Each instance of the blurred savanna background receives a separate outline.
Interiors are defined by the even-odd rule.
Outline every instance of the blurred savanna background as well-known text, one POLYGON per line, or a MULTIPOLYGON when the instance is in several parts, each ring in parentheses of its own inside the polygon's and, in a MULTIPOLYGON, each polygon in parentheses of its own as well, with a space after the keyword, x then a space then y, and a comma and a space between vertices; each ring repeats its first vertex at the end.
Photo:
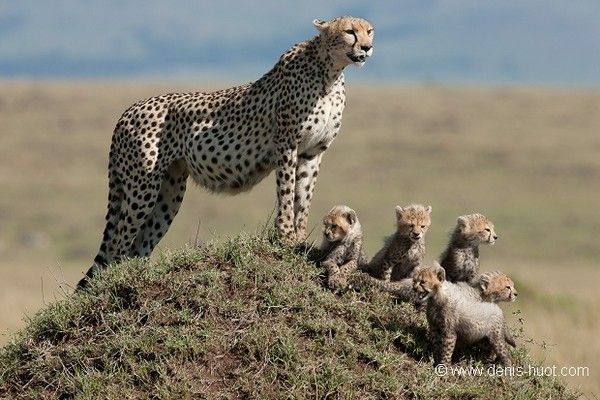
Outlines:
MULTIPOLYGON (((336 204, 347 204, 357 210, 365 232, 369 254, 374 254, 394 225, 394 206, 417 202, 433 205, 433 223, 427 237, 427 262, 438 258, 458 215, 480 211, 495 222, 500 239, 495 246, 481 248, 482 270, 502 269, 514 278, 520 295, 516 303, 502 305, 513 326, 524 329, 518 344, 529 347, 536 359, 549 366, 589 367, 589 376, 560 378, 581 389, 583 397, 596 398, 600 392, 600 299, 598 295, 600 247, 600 68, 600 4, 594 1, 535 1, 449 2, 425 1, 369 2, 310 1, 294 4, 275 1, 172 2, 28 1, 0 4, 0 326, 3 344, 43 305, 68 295, 95 255, 103 228, 107 193, 106 166, 112 129, 123 110, 138 99, 167 92, 211 90, 253 80, 269 69, 286 48, 315 34, 311 20, 346 14, 368 17, 376 28, 375 53, 362 69, 351 68, 347 75, 347 104, 341 133, 324 158, 311 214, 312 240, 319 241, 321 216, 336 204)), ((273 175, 249 193, 234 197, 212 195, 189 184, 183 207, 155 254, 188 244, 261 228, 275 206, 273 175)))

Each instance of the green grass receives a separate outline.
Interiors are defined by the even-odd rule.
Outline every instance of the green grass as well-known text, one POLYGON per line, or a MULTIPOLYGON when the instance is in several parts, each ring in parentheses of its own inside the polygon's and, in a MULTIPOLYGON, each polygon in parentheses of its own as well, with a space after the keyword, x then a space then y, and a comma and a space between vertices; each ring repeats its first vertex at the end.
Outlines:
MULTIPOLYGON (((113 266, 94 281, 88 291, 71 295, 48 306, 32 318, 27 326, 0 353, 0 398, 75 399, 169 398, 352 399, 438 399, 526 399, 535 398, 572 399, 577 395, 550 378, 437 377, 433 370, 424 317, 409 305, 397 303, 387 295, 376 291, 352 292, 336 295, 323 287, 324 271, 310 261, 310 253, 279 246, 269 232, 258 235, 243 235, 197 248, 191 247, 159 257, 156 261, 135 259, 113 266)), ((511 352, 516 364, 532 363, 525 351, 521 349, 511 352)), ((484 366, 475 356, 462 356, 458 364, 484 366)))

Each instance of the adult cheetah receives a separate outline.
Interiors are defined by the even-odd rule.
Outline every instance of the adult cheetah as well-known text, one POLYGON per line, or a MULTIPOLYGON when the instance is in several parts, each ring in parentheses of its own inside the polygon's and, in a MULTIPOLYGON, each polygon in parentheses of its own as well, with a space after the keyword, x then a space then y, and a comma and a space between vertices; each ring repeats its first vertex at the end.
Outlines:
POLYGON ((125 111, 115 127, 110 150, 108 171, 109 189, 106 225, 99 251, 92 266, 77 286, 84 287, 88 279, 110 262, 130 256, 147 256, 166 233, 182 202, 188 176, 201 186, 213 192, 236 194, 250 189, 275 169, 278 205, 275 223, 282 240, 292 243, 305 239, 308 212, 323 152, 330 146, 340 128, 345 99, 343 69, 350 64, 361 66, 373 51, 373 26, 364 19, 346 16, 327 21, 314 20, 319 35, 294 46, 284 53, 273 68, 257 81, 245 85, 209 93, 188 93, 168 94, 140 101, 125 111))

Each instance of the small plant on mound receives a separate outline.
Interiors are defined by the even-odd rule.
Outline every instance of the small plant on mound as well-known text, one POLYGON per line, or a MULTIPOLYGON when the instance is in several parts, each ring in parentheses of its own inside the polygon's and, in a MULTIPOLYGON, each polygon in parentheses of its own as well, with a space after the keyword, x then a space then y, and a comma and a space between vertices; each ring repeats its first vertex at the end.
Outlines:
MULTIPOLYGON (((571 399, 577 396, 552 379, 535 377, 437 376, 431 364, 424 317, 409 305, 394 302, 388 295, 373 290, 335 295, 323 286, 324 271, 310 262, 307 253, 280 246, 265 235, 241 235, 221 243, 214 242, 200 248, 187 248, 162 257, 154 262, 137 258, 112 266, 91 283, 90 289, 53 304, 32 318, 27 328, 0 352, 0 398, 82 399, 271 398, 410 399, 443 398, 525 399, 536 398, 571 399)), ((523 350, 511 353, 517 365, 531 362, 523 350)), ((485 366, 476 360, 469 358, 458 361, 459 366, 485 366)))

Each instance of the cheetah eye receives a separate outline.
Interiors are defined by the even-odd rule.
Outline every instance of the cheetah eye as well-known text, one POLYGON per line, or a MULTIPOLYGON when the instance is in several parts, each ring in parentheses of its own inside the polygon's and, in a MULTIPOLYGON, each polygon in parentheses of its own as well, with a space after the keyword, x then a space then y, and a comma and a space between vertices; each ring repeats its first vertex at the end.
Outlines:
POLYGON ((423 228, 427 227, 425 225, 421 225, 421 228, 425 229, 423 228))
POLYGON ((331 229, 336 229, 337 227, 337 225, 333 224, 331 225, 331 229))
POLYGON ((368 35, 371 35, 373 33, 373 29, 368 29, 367 32, 368 35))
POLYGON ((353 34, 355 33, 353 29, 347 29, 349 30, 345 30, 344 32, 351 35, 355 35, 353 34))
POLYGON ((506 288, 510 290, 512 288, 510 286, 506 286, 506 288))
POLYGON ((490 232, 492 231, 488 228, 486 228, 485 231, 490 232))
POLYGON ((411 224, 410 227, 413 228, 415 227, 415 224, 411 224))

